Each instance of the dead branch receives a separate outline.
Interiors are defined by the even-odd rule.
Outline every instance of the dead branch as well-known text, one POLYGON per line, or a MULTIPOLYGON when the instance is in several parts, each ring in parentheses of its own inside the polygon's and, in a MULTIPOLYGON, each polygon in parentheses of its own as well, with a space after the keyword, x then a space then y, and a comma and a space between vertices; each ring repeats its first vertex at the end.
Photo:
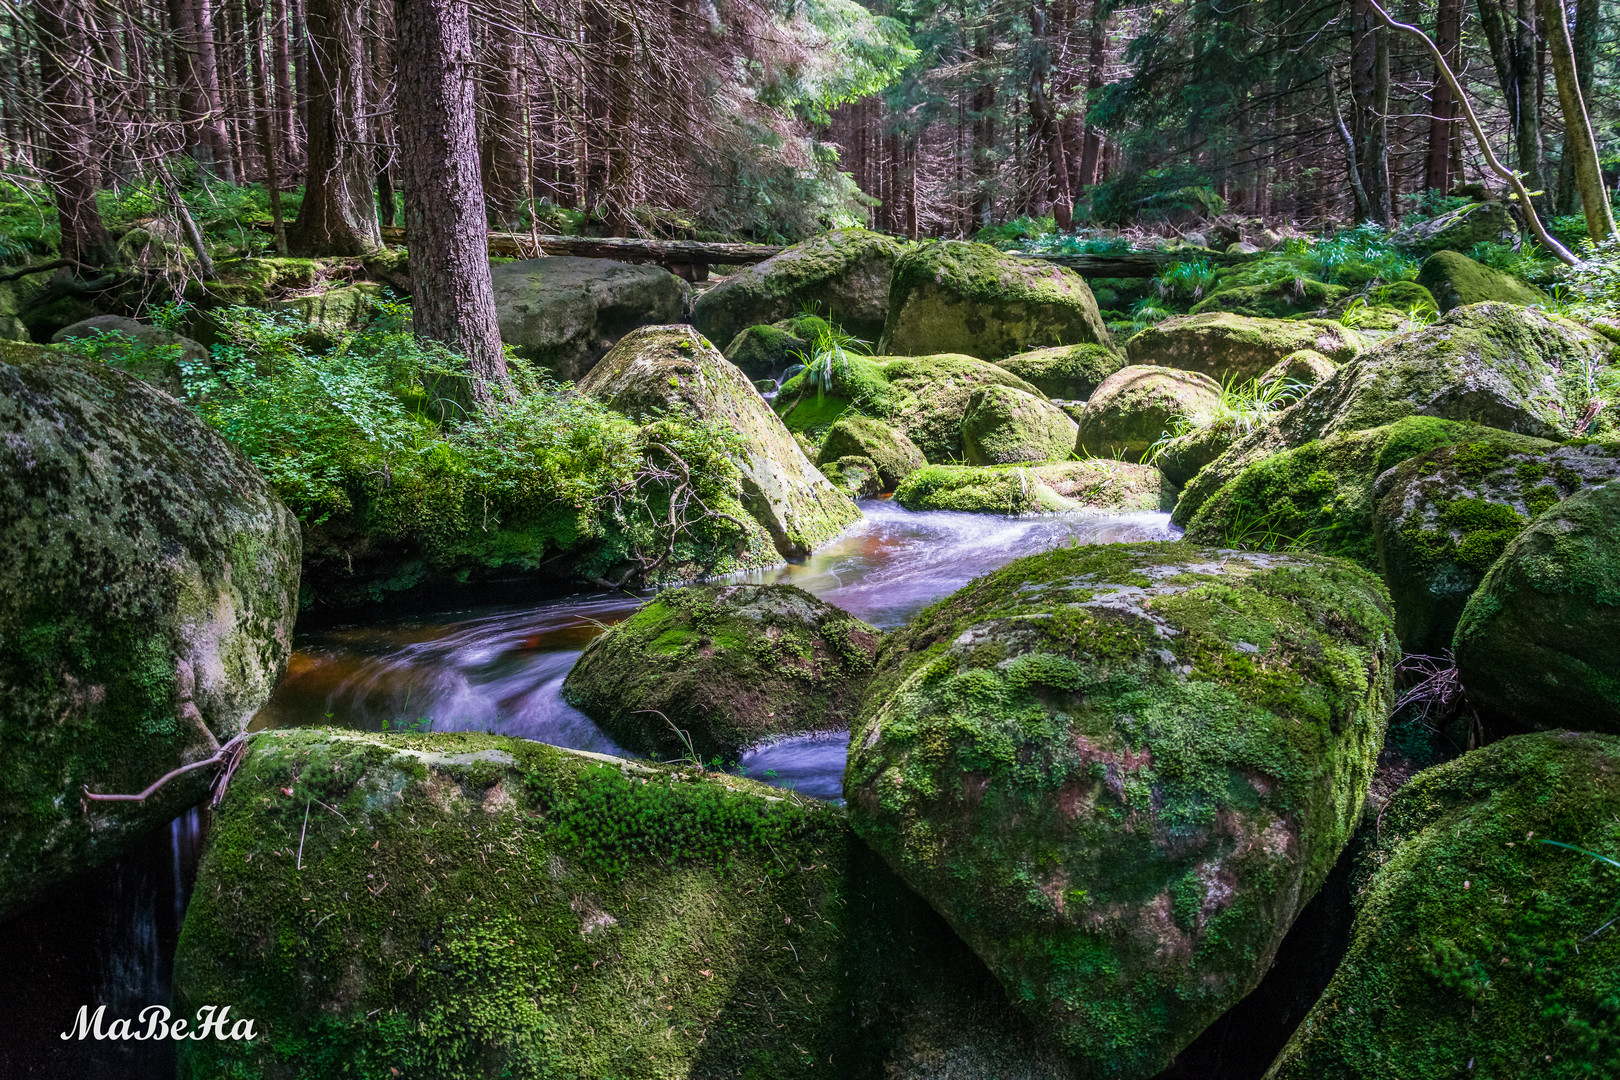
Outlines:
MULTIPOLYGON (((213 754, 206 758, 174 769, 160 777, 140 793, 132 794, 97 793, 90 791, 87 784, 83 789, 84 797, 87 801, 109 802, 133 802, 142 803, 170 782, 186 774, 222 764, 229 764, 223 779, 227 782, 239 763, 248 737, 247 733, 241 733, 225 743, 213 754)), ((213 804, 217 806, 224 789, 222 784, 216 781, 213 804)))

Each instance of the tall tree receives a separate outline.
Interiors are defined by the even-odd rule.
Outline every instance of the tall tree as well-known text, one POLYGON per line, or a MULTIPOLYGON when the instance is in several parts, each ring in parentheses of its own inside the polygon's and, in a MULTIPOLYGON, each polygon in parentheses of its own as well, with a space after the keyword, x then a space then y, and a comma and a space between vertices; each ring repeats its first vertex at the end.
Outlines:
POLYGON ((40 74, 48 147, 45 165, 57 208, 63 256, 88 265, 103 265, 114 261, 114 248, 96 204, 96 156, 90 143, 94 130, 89 57, 83 10, 75 0, 39 0, 37 11, 40 74))
MULTIPOLYGON (((527 93, 521 60, 522 38, 515 28, 492 24, 484 29, 489 76, 483 85, 488 121, 482 149, 483 177, 491 228, 511 231, 518 227, 521 208, 528 193, 529 182, 526 165, 527 135, 524 122, 527 93)), ((520 9, 511 16, 520 19, 523 13, 520 9)))
POLYGON ((382 246, 374 193, 374 175, 367 114, 368 55, 361 28, 365 0, 307 0, 306 15, 310 48, 308 118, 306 145, 308 167, 303 202, 288 235, 289 249, 297 254, 353 256, 372 253, 382 246))
MULTIPOLYGON (((1457 108, 1449 84, 1442 73, 1436 68, 1429 101, 1430 126, 1423 184, 1425 190, 1447 191, 1451 186, 1450 170, 1453 144, 1457 136, 1457 108)), ((1461 43, 1462 0, 1438 0, 1435 41, 1447 63, 1455 72, 1461 43)))
POLYGON ((1070 190, 1068 164, 1061 126, 1048 100, 1047 83, 1051 71, 1050 20, 1046 0, 1035 0, 1030 6, 1030 19, 1032 31, 1032 48, 1028 95, 1030 114, 1045 152, 1048 177, 1048 198, 1051 204, 1057 228, 1066 231, 1072 227, 1073 196, 1070 190))
POLYGON ((1565 129, 1564 154, 1571 161, 1590 235, 1595 242, 1604 242, 1615 238, 1615 223, 1604 184, 1596 144, 1576 68, 1576 59, 1561 0, 1539 0, 1540 11, 1547 31, 1565 129))
POLYGON ((398 69, 412 73, 398 87, 398 130, 405 185, 407 247, 410 252, 414 329, 418 338, 441 342, 466 356, 468 365, 468 398, 487 411, 510 392, 510 380, 498 328, 488 252, 484 198, 479 172, 473 73, 474 59, 467 0, 395 0, 398 69))
POLYGON ((1351 51, 1351 82, 1356 161, 1369 203, 1367 211, 1371 219, 1387 227, 1394 223, 1388 160, 1389 153, 1388 130, 1390 83, 1390 56, 1387 30, 1367 0, 1352 0, 1351 51))

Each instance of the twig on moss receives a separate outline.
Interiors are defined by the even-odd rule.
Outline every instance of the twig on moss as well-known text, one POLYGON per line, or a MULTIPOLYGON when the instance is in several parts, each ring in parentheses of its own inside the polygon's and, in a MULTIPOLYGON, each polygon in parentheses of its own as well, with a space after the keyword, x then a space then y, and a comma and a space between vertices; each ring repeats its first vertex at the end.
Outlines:
MULTIPOLYGON (((171 781, 189 773, 226 762, 228 758, 235 758, 229 764, 225 780, 234 771, 240 759, 240 752, 245 746, 247 734, 243 733, 231 739, 208 757, 170 771, 157 779, 143 791, 134 794, 104 793, 91 792, 86 784, 83 789, 84 797, 88 801, 142 803, 171 781)), ((224 788, 216 782, 216 793, 214 805, 218 806, 218 799, 224 788)))

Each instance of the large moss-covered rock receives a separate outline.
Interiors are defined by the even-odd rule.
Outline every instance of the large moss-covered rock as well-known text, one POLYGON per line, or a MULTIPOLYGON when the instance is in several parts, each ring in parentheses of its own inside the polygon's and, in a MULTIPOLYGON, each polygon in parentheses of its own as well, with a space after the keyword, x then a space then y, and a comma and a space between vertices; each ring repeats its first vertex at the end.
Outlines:
POLYGON ((1614 1075, 1620 1068, 1620 936, 1602 928, 1615 916, 1615 871, 1587 855, 1540 842, 1546 839, 1606 854, 1620 850, 1620 739, 1564 731, 1511 737, 1419 774, 1388 804, 1364 861, 1372 876, 1359 894, 1349 950, 1331 983, 1267 1075, 1269 1080, 1356 1080, 1386 1076, 1425 1080, 1461 1077, 1590 1077, 1614 1075))
POLYGON ((1339 366, 1327 357, 1312 349, 1302 349, 1289 354, 1259 375, 1256 381, 1262 387, 1278 382, 1291 383, 1308 389, 1332 376, 1339 366))
POLYGON ((340 1070, 364 1077, 613 1077, 630 1080, 712 1076, 810 1080, 826 1076, 932 1080, 943 1075, 1066 1080, 1073 1072, 1012 1009, 972 953, 847 830, 841 811, 742 779, 566 751, 528 741, 475 734, 389 735, 304 729, 257 735, 213 822, 175 960, 177 1011, 224 1002, 255 1022, 256 1040, 181 1042, 181 1074, 203 1080, 245 1076, 327 1077, 340 1070))
POLYGON ((1009 387, 991 385, 975 392, 961 426, 965 460, 971 465, 997 465, 1065 460, 1073 453, 1078 425, 1063 410, 1040 397, 1009 387))
POLYGON ((1420 269, 1418 281, 1431 293, 1439 311, 1448 312, 1458 307, 1485 302, 1501 302, 1522 305, 1550 304, 1550 297, 1541 290, 1514 277, 1475 261, 1455 251, 1440 251, 1428 258, 1420 269))
POLYGON ((784 585, 695 586, 667 591, 590 643, 562 685, 564 698, 597 721, 617 743, 645 757, 678 757, 687 749, 676 729, 686 733, 698 755, 705 760, 717 755, 733 761, 742 750, 786 735, 848 729, 859 706, 880 634, 876 629, 792 586, 784 585))
POLYGON ((936 241, 910 248, 896 261, 880 352, 913 355, 956 352, 993 360, 1048 346, 1096 344, 1112 348, 1112 341, 1088 285, 1074 270, 1005 253, 987 245, 958 241, 936 241))
POLYGON ((785 320, 809 306, 847 332, 868 341, 876 341, 882 330, 888 307, 891 273, 903 246, 893 238, 862 229, 840 229, 801 242, 756 265, 727 276, 698 297, 693 306, 693 321, 700 331, 717 342, 729 342, 747 327, 785 320))
POLYGON ((51 336, 52 343, 96 346, 96 359, 124 369, 177 398, 182 394, 181 364, 194 365, 208 360, 208 350, 194 340, 175 332, 118 315, 102 315, 70 325, 51 336))
POLYGON ((133 376, 106 365, 50 355, 25 357, 17 350, 0 359, 0 598, 0 895, 1 917, 54 883, 117 852, 124 844, 203 798, 211 778, 204 769, 180 778, 142 803, 80 803, 83 788, 102 793, 135 793, 174 768, 204 758, 243 729, 270 692, 288 660, 298 589, 300 543, 298 524, 249 462, 182 405, 133 376))
POLYGON ((818 467, 833 485, 852 499, 864 499, 881 493, 887 490, 876 463, 870 458, 863 455, 849 454, 830 460, 818 461, 818 467))
POLYGON ((1090 397, 1100 383, 1126 363, 1115 349, 1095 344, 1083 344, 1039 349, 1017 354, 994 362, 999 366, 1022 378, 1048 398, 1083 401, 1090 397))
POLYGON ((913 357, 848 357, 831 371, 831 388, 815 388, 802 372, 785 382, 773 406, 792 432, 816 432, 825 430, 852 408, 883 420, 905 434, 932 463, 961 459, 964 453, 961 429, 975 391, 991 385, 1007 386, 1033 394, 1039 393, 1028 382, 997 366, 960 354, 913 357))
MULTIPOLYGON (((1589 328, 1563 318, 1506 304, 1481 304, 1455 310, 1429 327, 1393 337, 1344 365, 1269 424, 1238 441, 1187 485, 1177 506, 1177 523, 1186 523, 1202 502, 1245 468, 1275 453, 1335 434, 1387 425, 1407 416, 1429 416, 1478 424, 1558 442, 1575 437, 1588 404, 1583 372, 1601 373, 1616 362, 1615 344, 1589 328)), ((1600 413, 1593 427, 1599 432, 1607 422, 1600 413)))
POLYGON ((1478 454, 1544 449, 1552 444, 1474 425, 1414 416, 1380 428, 1340 434, 1267 457, 1250 465, 1184 517, 1182 499, 1172 516, 1187 528, 1188 538, 1197 542, 1269 550, 1301 548, 1347 557, 1373 570, 1379 566, 1374 532, 1375 483, 1381 474, 1400 463, 1436 447, 1467 444, 1478 454))
POLYGON ((828 430, 820 446, 818 462, 823 468, 846 457, 857 456, 869 459, 876 471, 880 491, 892 491, 908 475, 927 463, 922 451, 902 432, 882 421, 863 415, 849 413, 840 417, 828 430))
POLYGON ((1458 623, 1453 646, 1461 678, 1471 703, 1538 729, 1565 726, 1620 732, 1620 545, 1620 482, 1613 481, 1577 492, 1545 512, 1509 544, 1466 605, 1458 623))
POLYGON ((1092 1077, 1146 1078, 1159 1071, 1206 1026, 1257 985, 1295 915, 1318 889, 1358 821, 1382 738, 1398 653, 1382 589, 1372 577, 1340 561, 1320 557, 1247 554, 1170 544, 1080 546, 1017 560, 935 605, 885 640, 845 774, 852 825, 980 954, 1013 998, 1092 1077))
POLYGON ((1109 456, 1127 460, 1142 460, 1156 442, 1180 420, 1211 412, 1219 398, 1220 387, 1214 380, 1198 372, 1158 366, 1131 365, 1108 377, 1089 399, 1078 423, 1077 451, 1083 455, 1109 456))
POLYGON ((579 384, 579 392, 593 395, 617 411, 636 418, 676 410, 704 419, 724 421, 741 435, 746 449, 736 462, 743 477, 743 507, 767 532, 784 558, 803 557, 860 516, 851 500, 832 486, 812 464, 746 377, 689 325, 643 327, 627 334, 579 384))
POLYGON ((306 324, 317 344, 334 342, 342 333, 363 331, 372 319, 376 303, 383 297, 383 286, 373 282, 363 282, 336 287, 307 295, 269 302, 264 305, 267 310, 290 312, 306 324))
POLYGON ((1151 460, 1170 482, 1178 488, 1187 484, 1206 466, 1226 452, 1239 436, 1234 425, 1223 423, 1208 423, 1156 445, 1152 452, 1151 460))
POLYGON ((1423 251, 1467 252, 1481 242, 1505 244, 1517 248, 1521 239, 1518 225, 1511 212, 1503 203, 1495 201, 1476 202, 1425 221, 1402 227, 1391 235, 1393 243, 1423 251))
POLYGON ((779 377, 786 369, 810 356, 817 336, 826 333, 829 328, 825 320, 815 316, 801 315, 771 324, 747 327, 732 338, 724 353, 725 357, 753 380, 779 377))
POLYGON ((896 490, 895 501, 911 511, 944 510, 982 513, 1013 514, 1064 512, 1085 509, 1120 511, 1165 511, 1173 502, 1175 491, 1160 471, 1150 466, 1101 459, 1043 464, 995 467, 931 465, 910 474, 896 490))
POLYGON ((1356 333, 1333 321, 1303 321, 1254 318, 1222 311, 1169 319, 1141 331, 1127 342, 1126 351, 1131 364, 1167 366, 1205 373, 1218 381, 1229 378, 1243 380, 1256 378, 1298 350, 1310 349, 1340 364, 1362 353, 1363 341, 1356 333))
POLYGON ((1280 319, 1307 314, 1320 314, 1346 299, 1350 290, 1342 285, 1326 284, 1309 278, 1290 278, 1220 289, 1191 308, 1192 315, 1223 312, 1254 318, 1280 319))
POLYGON ((1512 446, 1499 439, 1485 439, 1437 450, 1408 461, 1378 478, 1375 522, 1379 564, 1395 605, 1397 631, 1408 652, 1436 655, 1450 648, 1461 610, 1505 547, 1538 515, 1575 492, 1620 477, 1620 445, 1585 444, 1529 450, 1512 446))
MULTIPOLYGON (((636 327, 677 322, 684 318, 690 290, 686 282, 658 266, 621 263, 612 260, 571 257, 547 257, 498 265, 491 269, 501 339, 520 356, 550 369, 561 380, 578 380, 624 335, 636 327)), ((715 340, 730 341, 730 334, 715 340)))

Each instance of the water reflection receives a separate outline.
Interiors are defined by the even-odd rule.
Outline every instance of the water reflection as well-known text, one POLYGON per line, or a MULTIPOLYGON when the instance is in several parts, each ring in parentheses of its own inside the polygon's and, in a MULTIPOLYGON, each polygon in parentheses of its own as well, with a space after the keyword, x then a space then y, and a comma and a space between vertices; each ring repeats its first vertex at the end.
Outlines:
MULTIPOLYGON (((572 597, 533 607, 450 612, 375 626, 340 628, 303 634, 287 675, 254 723, 254 728, 324 723, 363 729, 474 730, 524 737, 559 746, 621 755, 625 753, 585 715, 561 700, 561 682, 587 642, 646 602, 642 597, 598 594, 572 597)), ((803 565, 778 567, 739 580, 794 584, 884 629, 899 626, 922 608, 1014 558, 1066 544, 1170 539, 1179 534, 1163 513, 1070 514, 1029 519, 947 512, 912 513, 883 500, 863 502, 864 520, 803 565)), ((839 797, 847 736, 788 739, 750 752, 740 762, 743 773, 822 798, 839 797)))

